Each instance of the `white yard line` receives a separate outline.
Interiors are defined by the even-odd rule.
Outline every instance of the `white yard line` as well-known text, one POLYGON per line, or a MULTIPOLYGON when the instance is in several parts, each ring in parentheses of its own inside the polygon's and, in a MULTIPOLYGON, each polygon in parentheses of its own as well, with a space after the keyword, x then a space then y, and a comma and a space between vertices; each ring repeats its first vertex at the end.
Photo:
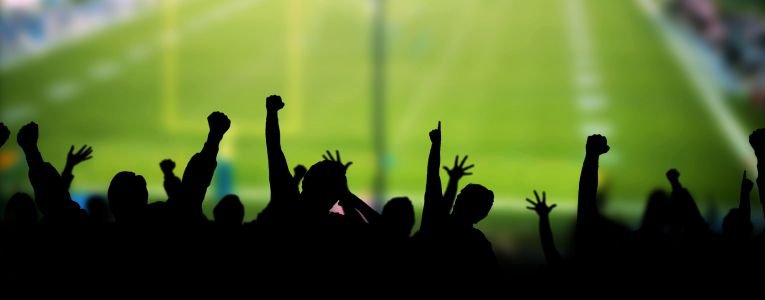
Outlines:
POLYGON ((665 45, 680 64, 687 78, 693 86, 698 95, 697 99, 701 102, 717 123, 722 135, 727 139, 732 150, 746 166, 747 170, 753 177, 757 176, 755 165, 757 160, 748 142, 748 133, 735 117, 728 107, 724 102, 723 92, 719 88, 700 66, 699 58, 689 46, 681 41, 677 32, 670 27, 656 3, 652 0, 635 0, 637 5, 660 34, 665 45))
POLYGON ((129 47, 125 52, 125 57, 128 63, 135 63, 142 62, 152 54, 152 50, 149 45, 141 43, 137 43, 129 47))
POLYGON ((0 120, 5 123, 9 126, 13 126, 16 124, 20 124, 28 122, 34 120, 33 115, 37 113, 37 110, 31 104, 24 102, 19 102, 19 103, 8 105, 4 105, 2 110, 0 112, 0 120))
MULTIPOLYGON (((199 26, 193 30, 184 25, 184 31, 176 31, 169 35, 162 35, 158 41, 151 43, 143 43, 135 44, 127 48, 123 51, 124 59, 104 59, 96 62, 90 66, 87 70, 86 78, 90 78, 93 82, 101 82, 116 78, 122 71, 125 63, 137 63, 145 60, 152 55, 156 55, 161 52, 159 50, 169 44, 175 45, 180 42, 185 35, 192 31, 197 31, 206 29, 212 25, 213 21, 219 21, 224 20, 236 13, 240 12, 259 1, 260 0, 239 0, 228 2, 204 15, 194 19, 207 20, 203 26, 199 26)), ((59 103, 69 101, 83 90, 89 87, 87 83, 82 83, 73 79, 65 79, 52 83, 45 91, 45 96, 50 103, 59 103)))
MULTIPOLYGON (((395 129, 391 132, 393 135, 391 146, 392 149, 400 148, 407 140, 411 135, 406 133, 414 128, 415 123, 422 121, 423 113, 423 109, 430 103, 434 101, 433 93, 435 93, 437 84, 443 81, 444 76, 446 76, 448 68, 453 65, 454 60, 460 52, 466 50, 465 40, 473 26, 475 19, 471 17, 475 9, 475 2, 469 8, 460 8, 463 12, 458 24, 457 29, 452 35, 447 46, 440 53, 437 65, 430 69, 427 76, 423 76, 423 80, 416 90, 409 99, 410 105, 404 110, 400 111, 402 117, 394 119, 395 129)), ((425 132, 431 127, 421 129, 425 132)))
POLYGON ((77 95, 80 91, 82 87, 81 84, 74 80, 69 79, 55 82, 47 89, 46 94, 47 100, 52 103, 60 103, 69 101, 73 97, 77 95))
MULTIPOLYGON (((574 100, 583 120, 580 125, 580 134, 585 137, 596 133, 608 136, 614 134, 614 128, 607 120, 608 96, 602 88, 600 80, 601 76, 597 65, 595 48, 591 36, 585 4, 586 0, 566 0, 565 7, 565 17, 567 21, 567 25, 572 65, 571 81, 574 88, 574 100)), ((618 153, 611 152, 603 162, 607 164, 613 164, 618 162, 618 153)))
POLYGON ((98 81, 104 81, 112 79, 120 73, 122 69, 121 65, 117 61, 111 60, 103 60, 93 64, 89 70, 90 76, 93 80, 98 81))
POLYGON ((132 15, 127 16, 115 17, 115 20, 110 23, 103 26, 95 27, 84 33, 75 34, 64 40, 60 40, 52 42, 42 48, 20 56, 14 59, 5 61, 0 65, 0 74, 12 71, 25 65, 30 62, 45 58, 52 53, 56 52, 58 49, 106 34, 110 31, 122 26, 145 19, 155 14, 157 10, 155 6, 144 8, 144 11, 136 12, 132 15))
MULTIPOLYGON (((580 125, 580 133, 584 136, 588 136, 594 134, 599 134, 603 135, 607 137, 614 133, 612 126, 607 122, 601 122, 588 120, 580 125)), ((610 153, 605 156, 609 156, 613 153, 609 152, 610 153)))

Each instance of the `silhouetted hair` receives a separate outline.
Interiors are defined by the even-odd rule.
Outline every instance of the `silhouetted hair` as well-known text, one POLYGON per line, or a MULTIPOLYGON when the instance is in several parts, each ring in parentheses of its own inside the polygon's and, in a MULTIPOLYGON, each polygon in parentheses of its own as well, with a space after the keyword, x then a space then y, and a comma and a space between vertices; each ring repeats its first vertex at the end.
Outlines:
POLYGON ((119 222, 135 220, 141 217, 148 203, 148 193, 145 180, 142 176, 134 174, 133 172, 124 171, 115 175, 110 184, 108 191, 108 202, 115 220, 119 222))
POLYGON ((494 199, 494 193, 490 190, 479 184, 470 184, 463 188, 456 199, 452 215, 461 220, 475 224, 485 218, 493 205, 494 199))
POLYGON ((657 189, 652 192, 649 196, 641 224, 641 230, 651 230, 653 231, 660 230, 667 224, 667 216, 669 212, 669 196, 665 191, 657 189))
POLYGON ((329 211, 335 204, 339 198, 346 180, 343 166, 333 162, 324 160, 312 165, 305 175, 302 183, 303 201, 310 201, 310 203, 302 203, 305 205, 317 209, 329 211), (324 201, 323 203, 312 201, 324 201))
POLYGON ((6 205, 4 220, 8 226, 17 228, 28 227, 36 224, 38 220, 37 210, 34 202, 31 196, 25 193, 16 193, 11 197, 6 205))
POLYGON ((220 200, 213 210, 214 218, 215 223, 228 226, 237 226, 241 225, 244 219, 244 208, 238 196, 234 195, 227 195, 220 200))
POLYGON ((382 217, 382 221, 386 229, 393 233, 408 236, 410 235, 415 222, 415 214, 413 206, 409 198, 405 197, 396 197, 387 202, 383 208, 382 217))

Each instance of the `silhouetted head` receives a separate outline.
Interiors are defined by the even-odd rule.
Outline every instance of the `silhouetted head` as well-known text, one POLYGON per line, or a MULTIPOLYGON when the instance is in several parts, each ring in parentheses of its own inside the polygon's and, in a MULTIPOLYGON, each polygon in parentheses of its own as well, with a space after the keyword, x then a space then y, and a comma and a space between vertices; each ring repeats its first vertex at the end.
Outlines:
POLYGON ((234 195, 228 195, 221 199, 215 207, 213 212, 214 216, 214 222, 221 225, 234 227, 239 226, 242 224, 244 217, 244 208, 238 196, 234 195))
POLYGON ((295 183, 299 183, 303 178, 306 175, 307 171, 306 167, 302 165, 298 165, 294 168, 294 172, 293 179, 297 182, 295 183))
POLYGON ((100 195, 93 195, 87 199, 86 204, 86 208, 90 221, 96 224, 105 224, 109 222, 111 217, 108 207, 106 198, 100 195))
POLYGON ((110 184, 108 191, 108 203, 116 222, 135 222, 142 218, 148 203, 148 193, 145 180, 142 176, 137 175, 132 172, 123 171, 115 175, 110 184))
POLYGON ((302 197, 303 205, 312 211, 319 212, 328 212, 336 203, 341 196, 346 184, 345 170, 343 166, 337 163, 325 160, 317 163, 310 167, 303 180, 302 187, 302 197))
POLYGON ((405 237, 409 237, 415 222, 415 215, 413 206, 409 198, 405 197, 398 197, 392 199, 385 204, 382 214, 382 221, 386 231, 396 236, 405 237))
POLYGON ((648 230, 655 231, 662 230, 667 224, 667 218, 669 214, 669 196, 665 191, 658 189, 652 192, 649 196, 648 202, 647 202, 641 225, 641 230, 648 230))
POLYGON ((723 219, 722 228, 722 233, 723 237, 731 239, 743 239, 748 238, 751 234, 753 229, 751 223, 750 216, 746 215, 743 211, 737 208, 732 208, 729 212, 723 219))
POLYGON ((494 202, 494 193, 490 190, 479 184, 470 184, 464 187, 456 199, 452 214, 458 221, 471 224, 476 224, 487 216, 494 202))
POLYGON ((11 197, 6 205, 4 218, 5 222, 9 227, 18 228, 25 228, 37 224, 38 218, 36 206, 31 196, 24 193, 16 193, 11 197))

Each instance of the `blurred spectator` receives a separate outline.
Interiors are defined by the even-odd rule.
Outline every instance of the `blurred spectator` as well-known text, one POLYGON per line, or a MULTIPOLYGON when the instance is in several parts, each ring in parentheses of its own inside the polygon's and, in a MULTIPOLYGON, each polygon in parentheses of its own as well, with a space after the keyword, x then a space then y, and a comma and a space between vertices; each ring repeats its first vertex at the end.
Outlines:
MULTIPOLYGON (((763 110, 765 99, 765 21, 761 16, 754 13, 747 8, 738 6, 733 3, 725 3, 727 7, 720 7, 720 3, 710 0, 672 0, 669 7, 673 17, 681 23, 686 25, 708 45, 718 53, 729 71, 742 83, 749 98, 755 107, 763 110)), ((765 7, 763 4, 753 4, 758 5, 765 7)))
POLYGON ((154 6, 158 2, 153 0, 0 0, 0 63, 5 66, 29 55, 44 51, 69 40, 96 32, 119 22, 136 16, 154 6))

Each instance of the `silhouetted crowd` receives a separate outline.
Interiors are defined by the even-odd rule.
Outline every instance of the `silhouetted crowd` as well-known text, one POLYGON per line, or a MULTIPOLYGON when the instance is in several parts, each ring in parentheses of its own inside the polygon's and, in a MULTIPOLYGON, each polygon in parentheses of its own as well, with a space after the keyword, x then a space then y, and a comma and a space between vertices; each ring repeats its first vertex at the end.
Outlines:
MULTIPOLYGON (((253 221, 244 223, 244 207, 238 197, 230 194, 216 203, 212 222, 203 213, 202 204, 216 168, 219 145, 231 123, 221 111, 208 115, 209 134, 200 151, 192 156, 180 178, 174 172, 175 164, 171 159, 160 162, 167 200, 149 203, 146 179, 129 171, 120 172, 111 179, 106 199, 91 199, 85 210, 72 200, 69 191, 75 166, 91 158, 91 147, 70 148, 65 167, 61 173, 43 158, 38 148, 38 125, 32 122, 20 128, 16 139, 25 155, 34 196, 17 192, 7 203, 0 233, 0 285, 33 283, 41 288, 52 287, 46 283, 67 282, 88 286, 112 287, 115 296, 156 287, 174 287, 190 293, 212 286, 230 290, 279 292, 281 296, 303 293, 334 293, 347 296, 367 296, 378 292, 412 290, 448 293, 455 291, 487 292, 506 289, 512 286, 535 287, 535 293, 557 293, 555 289, 538 289, 557 282, 595 288, 606 282, 652 288, 684 282, 721 282, 747 277, 755 281, 762 279, 761 271, 765 265, 765 235, 752 228, 750 193, 756 185, 743 174, 739 206, 728 211, 720 233, 713 231, 702 216, 690 192, 682 184, 677 169, 666 172, 672 192, 654 191, 649 197, 640 227, 634 231, 604 216, 597 207, 599 158, 611 149, 603 135, 588 136, 580 179, 572 251, 564 256, 556 249, 549 217, 556 204, 548 204, 545 193, 534 192, 536 200, 526 199, 539 217, 539 233, 547 265, 531 267, 499 262, 488 239, 474 226, 489 214, 494 200, 493 192, 480 184, 469 184, 459 190, 459 180, 472 171, 466 157, 456 157, 452 167, 443 167, 449 178, 445 190, 440 179, 441 123, 428 134, 431 142, 420 229, 412 235, 416 215, 411 200, 405 197, 390 199, 379 213, 349 190, 346 174, 352 162, 343 162, 339 152, 323 154, 324 159, 307 168, 300 166, 290 170, 280 142, 279 112, 285 105, 279 95, 266 98, 266 139, 270 192, 269 202, 253 221), (332 212, 336 204, 342 208, 342 213, 332 212)), ((759 129, 750 136, 750 143, 759 159, 765 156, 765 129, 759 129)), ((0 147, 9 138, 10 132, 5 125, 0 126, 0 147)), ((761 176, 756 183, 761 192, 764 186, 761 176)), ((760 201, 765 205, 765 193, 760 192, 760 201)))

